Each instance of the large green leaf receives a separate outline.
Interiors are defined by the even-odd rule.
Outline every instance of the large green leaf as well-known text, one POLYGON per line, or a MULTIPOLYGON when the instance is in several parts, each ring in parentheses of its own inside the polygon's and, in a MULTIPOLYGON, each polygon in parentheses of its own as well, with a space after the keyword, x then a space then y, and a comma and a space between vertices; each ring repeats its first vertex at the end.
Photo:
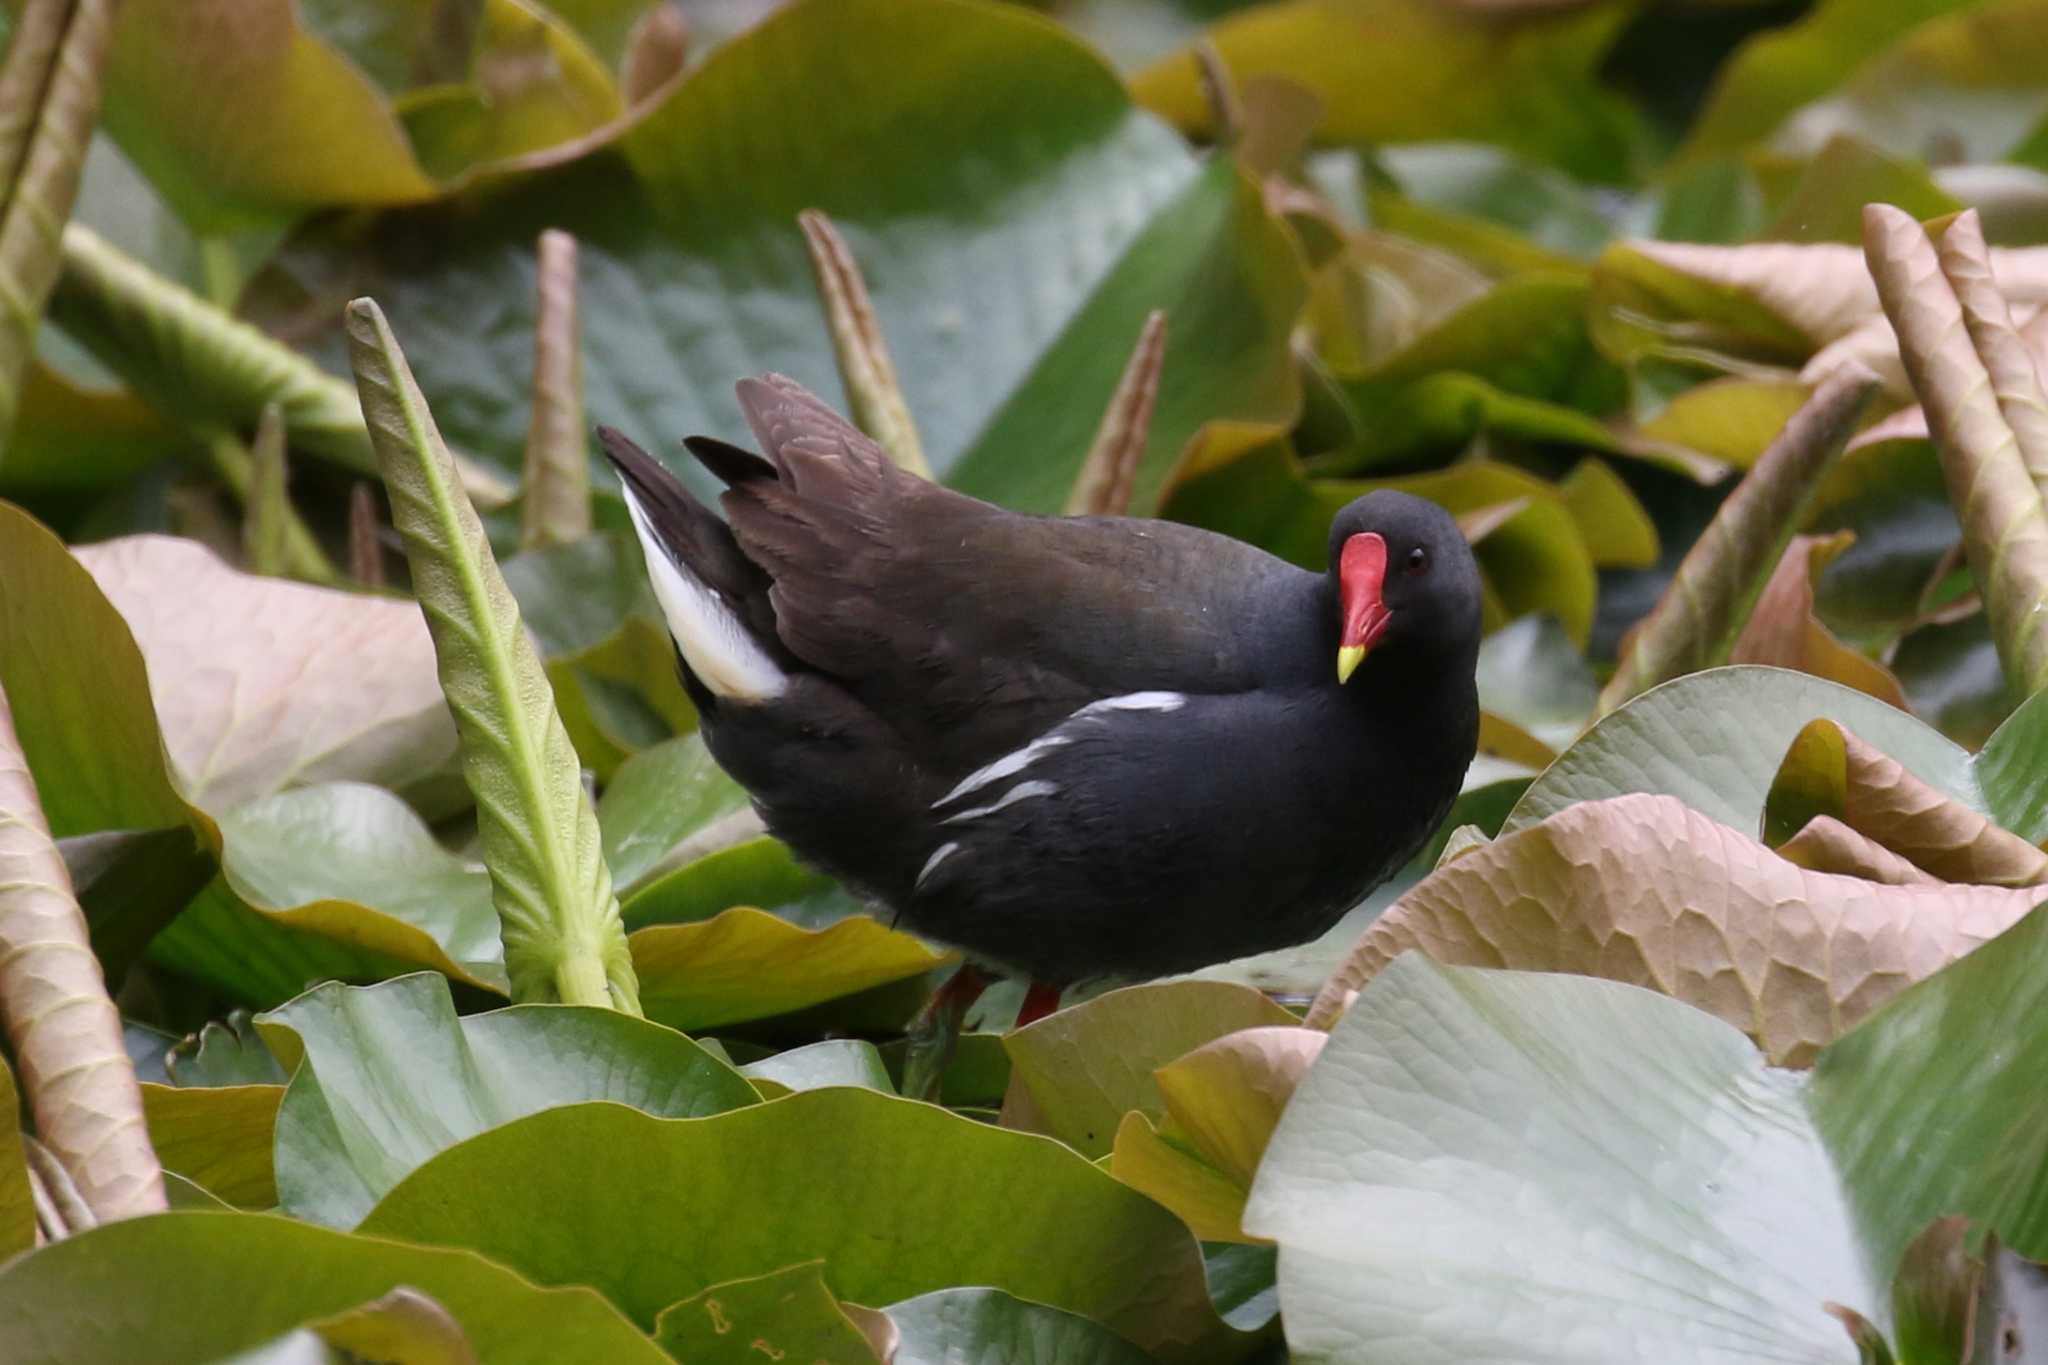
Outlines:
POLYGON ((365 1232, 476 1249, 544 1283, 594 1283, 642 1324, 676 1300, 716 1283, 787 1266, 793 1257, 823 1257, 840 1296, 873 1305, 952 1286, 986 1285, 1095 1319, 1165 1360, 1232 1359, 1247 1340, 1224 1326, 1210 1305, 1196 1243, 1174 1217, 1055 1142, 977 1124, 936 1107, 853 1088, 810 1091, 704 1120, 666 1121, 609 1104, 554 1109, 487 1132, 440 1155, 395 1189, 362 1225, 365 1232), (677 1235, 693 1227, 716 1235, 677 1235))
POLYGON ((1204 168, 1159 121, 1135 108, 1113 71, 1071 36, 1017 8, 936 0, 808 0, 723 47, 622 142, 623 158, 597 157, 494 197, 487 213, 466 206, 411 215, 384 240, 408 243, 401 259, 309 246, 286 266, 323 290, 336 272, 385 303, 453 440, 509 466, 524 443, 534 237, 546 225, 572 230, 581 244, 586 404, 591 416, 620 426, 704 488, 710 483, 673 444, 683 433, 743 431, 730 386, 737 377, 773 368, 831 395, 836 366, 795 215, 811 207, 831 215, 859 260, 933 467, 971 491, 1042 512, 1060 507, 1146 313, 1167 309, 1170 339, 1138 493, 1142 512, 1187 439, 1212 417, 1280 423, 1292 418, 1296 394, 1285 342, 1305 289, 1290 236, 1225 157, 1204 168))
POLYGON ((1706 155, 1723 151, 1735 151, 1772 133, 1787 115, 1827 93, 1868 59, 1931 18, 1972 7, 1978 0, 1825 0, 1800 22, 1750 39, 1719 75, 1707 105, 1692 130, 1681 155, 1706 155))
POLYGON ((153 829, 184 825, 195 818, 174 787, 153 707, 143 658, 125 622, 55 535, 18 508, 0 502, 0 686, 10 698, 17 735, 39 784, 40 800, 56 838, 114 829, 153 829))
POLYGON ((294 1216, 339 1227, 353 1224, 412 1170, 462 1139, 551 1106, 603 1099, 669 1117, 701 1116, 756 1102, 757 1095, 745 1079, 689 1039, 663 1026, 604 1009, 575 1006, 519 1006, 457 1019, 445 980, 417 973, 363 989, 329 983, 258 1019, 266 1040, 295 1070, 277 1119, 277 1177, 280 1202, 294 1216))
POLYGON ((627 759, 607 786, 597 807, 604 854, 616 884, 627 890, 627 923, 642 922, 632 908, 632 892, 668 855, 689 852, 678 845, 725 817, 746 809, 746 792, 717 766, 697 734, 669 740, 627 759))
POLYGON ((558 1365, 565 1360, 598 1359, 618 1365, 667 1365, 668 1358, 599 1295, 587 1289, 538 1289, 515 1274, 476 1255, 350 1235, 263 1214, 179 1212, 109 1223, 17 1259, 0 1271, 0 1356, 14 1365, 73 1365, 85 1361, 149 1361, 153 1365, 211 1365, 299 1326, 354 1308, 403 1284, 431 1296, 459 1321, 481 1365, 558 1365))
POLYGON ((411 967, 427 966, 471 985, 501 993, 506 989, 503 962, 488 878, 481 868, 446 852, 414 811, 386 790, 355 783, 333 783, 290 791, 250 803, 222 819, 222 878, 151 944, 153 959, 217 987, 240 1002, 262 1006, 277 1004, 324 976, 372 979, 411 967))
POLYGON ((780 1361, 793 1355, 805 1365, 879 1365, 877 1351, 832 1293, 821 1261, 811 1261, 785 1269, 714 1285, 665 1309, 657 1320, 655 1338, 674 1359, 696 1365, 752 1365, 762 1357, 780 1361))
POLYGON ((1733 1028, 1665 998, 1605 981, 1440 967, 1413 953, 1397 959, 1360 995, 1283 1117, 1254 1190, 1246 1226, 1281 1241, 1281 1299, 1294 1359, 1306 1362, 1645 1359, 1678 1362, 1754 1359, 1854 1362, 1858 1352, 1822 1307, 1839 1303, 1882 1325, 1890 1320, 1889 1282, 1903 1244, 1937 1215, 1956 1212, 1983 1220, 2028 1255, 2048 1244, 2048 1168, 2040 1144, 2048 1109, 2023 1057, 2047 1045, 2048 917, 2038 912, 1968 958, 1913 988, 1825 1052, 1811 1080, 1772 1068, 1733 1028), (1503 1310, 1473 1316, 1470 1294, 1483 1283, 1503 1310))
MULTIPOLYGON (((1594 180, 1621 180, 1630 168, 1636 128, 1627 107, 1592 81, 1592 71, 1635 7, 1624 0, 1526 7, 1530 13, 1500 12, 1496 5, 1446 5, 1424 0, 1294 0, 1255 7, 1220 22, 1209 35, 1239 81, 1270 73, 1307 85, 1323 98, 1327 113, 1322 132, 1328 138, 1356 142, 1394 142, 1450 139, 1495 142, 1594 180)), ((1208 130, 1211 124, 1192 57, 1186 53, 1148 68, 1135 82, 1142 99, 1186 127, 1208 130)))
POLYGON ((1531 786, 1510 815, 1505 829, 1511 832, 1534 824, 1576 802, 1642 792, 1675 796, 1716 821, 1745 833, 1758 830, 1768 790, 1793 739, 1813 719, 1829 716, 1894 757, 1919 778, 1983 810, 1968 752, 1916 719, 1861 692, 1804 674, 1752 665, 1709 670, 1660 685, 1602 719, 1531 786))
POLYGON ((12 1069, 5 1061, 0 1061, 0 1258, 6 1258, 33 1246, 36 1240, 37 1222, 20 1125, 21 1109, 12 1069))
POLYGON ((1092 1159, 1109 1154, 1125 1112, 1139 1110, 1158 1120, 1166 1110, 1152 1072, 1204 1044, 1241 1029, 1292 1024, 1295 1018, 1256 990, 1224 982, 1181 980, 1140 985, 1113 991, 1036 1022, 1005 1037, 1015 1079, 1027 1087, 1044 1129, 1092 1159))
POLYGON ((760 909, 737 904, 702 922, 654 925, 636 930, 628 937, 647 1016, 676 1028, 696 1030, 785 1014, 921 975, 946 962, 946 955, 907 934, 892 930, 866 915, 851 915, 819 930, 801 927, 760 909))
POLYGON ((986 1288, 961 1288, 933 1291, 889 1306, 886 1312, 901 1336, 892 1365, 952 1365, 959 1361, 977 1365, 1144 1365, 1153 1358, 1106 1327, 1083 1316, 986 1288))

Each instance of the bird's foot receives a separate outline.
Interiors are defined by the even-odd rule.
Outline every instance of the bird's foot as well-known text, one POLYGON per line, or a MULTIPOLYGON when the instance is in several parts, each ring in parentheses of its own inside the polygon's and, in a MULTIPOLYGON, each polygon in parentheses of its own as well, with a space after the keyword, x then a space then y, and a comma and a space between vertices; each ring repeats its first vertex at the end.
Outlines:
POLYGON ((904 1065, 902 1092, 905 1097, 935 1102, 939 1101, 942 1076, 953 1056, 966 1012, 992 983, 992 979, 970 963, 965 963, 939 988, 907 1028, 908 1045, 904 1065))

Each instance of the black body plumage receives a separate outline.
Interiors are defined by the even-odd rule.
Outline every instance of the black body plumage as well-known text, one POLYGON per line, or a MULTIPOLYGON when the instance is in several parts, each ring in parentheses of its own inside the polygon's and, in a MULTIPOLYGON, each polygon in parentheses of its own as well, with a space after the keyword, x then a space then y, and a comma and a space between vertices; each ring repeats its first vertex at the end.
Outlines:
POLYGON ((899 471, 876 445, 793 381, 772 376, 739 385, 740 403, 767 457, 700 437, 689 448, 725 484, 722 520, 618 432, 599 433, 624 482, 712 755, 752 794, 768 826, 804 857, 931 937, 1042 981, 1165 974, 1303 941, 1320 933, 1417 850, 1446 814, 1477 746, 1478 711, 1473 677, 1480 629, 1478 572, 1457 526, 1436 506, 1398 493, 1372 493, 1339 513, 1330 543, 1376 531, 1391 549, 1384 591, 1392 625, 1348 684, 1338 682, 1339 584, 1217 534, 1150 519, 1025 517, 899 471), (1418 546, 1428 570, 1404 570, 1418 546))

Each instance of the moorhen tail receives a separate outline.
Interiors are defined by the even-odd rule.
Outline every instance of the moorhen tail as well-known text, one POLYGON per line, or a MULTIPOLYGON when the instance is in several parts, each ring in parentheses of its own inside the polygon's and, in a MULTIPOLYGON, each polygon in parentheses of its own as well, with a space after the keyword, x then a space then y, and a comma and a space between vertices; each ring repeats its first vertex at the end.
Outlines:
POLYGON ((602 428, 711 753, 752 795, 766 825, 809 861, 925 934, 1000 967, 1057 985, 1105 975, 1156 977, 1314 938, 1414 854, 1446 815, 1476 748, 1481 589, 1473 558, 1455 522, 1434 504, 1394 491, 1368 493, 1336 515, 1327 574, 1309 573, 1236 540, 1179 524, 1123 517, 1038 517, 1012 513, 900 471, 874 442, 793 381, 774 375, 739 384, 739 402, 767 457, 698 437, 688 447, 725 485, 722 520, 620 433, 602 428))

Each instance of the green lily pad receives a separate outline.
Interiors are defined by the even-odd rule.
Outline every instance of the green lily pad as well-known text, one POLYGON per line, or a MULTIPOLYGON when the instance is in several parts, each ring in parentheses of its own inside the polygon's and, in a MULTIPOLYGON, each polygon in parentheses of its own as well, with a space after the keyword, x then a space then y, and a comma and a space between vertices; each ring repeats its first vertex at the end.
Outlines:
POLYGON ((821 929, 806 929, 759 909, 738 905, 702 922, 652 925, 628 935, 646 1017, 692 1031, 786 1014, 922 975, 947 961, 947 955, 863 915, 850 916, 821 929))
POLYGON ((893 1094, 896 1088, 880 1051, 865 1039, 828 1039, 780 1052, 739 1069, 768 1099, 796 1091, 838 1086, 856 1086, 893 1094))
POLYGON ((842 1307, 825 1279, 823 1261, 810 1261, 763 1275, 738 1279, 710 1287, 665 1309, 656 1320, 655 1339, 674 1359, 697 1365, 754 1365, 762 1358, 779 1361, 792 1357, 806 1365, 880 1365, 875 1347, 842 1307))
POLYGON ((145 1083, 141 1089, 150 1140, 165 1170, 189 1180, 230 1206, 255 1209, 269 1209, 278 1203, 273 1167, 273 1139, 278 1111, 286 1089, 282 1084, 176 1087, 145 1083))
POLYGON ((267 1042, 296 1069, 278 1116, 277 1175, 280 1203, 295 1216, 337 1227, 353 1224, 418 1165, 462 1139, 547 1107, 601 1099, 675 1117, 711 1114, 757 1101, 746 1080, 689 1039, 657 1024, 605 1009, 541 1005, 519 1006, 457 1019, 445 980, 417 973, 368 988, 324 985, 258 1019, 267 1042))
POLYGON ((7 1258, 36 1244, 37 1221, 20 1126, 21 1109, 12 1069, 4 1059, 0 1059, 0 1258, 7 1258))
MULTIPOLYGON (((1446 6, 1415 0, 1296 0, 1253 7, 1218 23, 1208 35, 1240 82, 1269 73, 1306 85, 1325 101, 1324 137, 1348 143, 1453 140, 1494 142, 1591 180, 1617 181, 1626 171, 1637 132, 1633 111, 1593 81, 1593 72, 1633 9, 1615 1, 1530 7, 1527 14, 1497 15, 1491 6, 1446 6)), ((1190 130, 1213 132, 1192 57, 1183 52, 1140 73, 1134 83, 1143 101, 1190 130)))
POLYGON ((1224 982, 1181 980, 1145 984, 1112 991, 1013 1032, 1004 1038, 1016 1081, 1027 1087, 1045 1129, 1092 1160, 1110 1153, 1123 1115, 1136 1109, 1157 1120, 1165 1117, 1165 1103, 1153 1078, 1154 1070, 1217 1038, 1247 1028, 1295 1024, 1295 1017, 1256 990, 1224 982))
MULTIPOLYGON (((597 807, 604 854, 616 885, 624 889, 627 902, 652 870, 690 836, 747 805, 746 792, 717 766, 697 734, 663 742, 626 760, 607 786, 597 807)), ((628 923, 644 922, 638 914, 627 912, 628 923)))
POLYGON ((1604 981, 1441 967, 1414 953, 1398 958, 1358 997, 1280 1122, 1251 1198, 1246 1227, 1280 1241, 1281 1292, 1292 1355, 1302 1361, 1358 1360, 1397 1342, 1401 1359, 1426 1364, 1495 1354, 1534 1362, 1636 1357, 1701 1362, 1769 1352, 1785 1359, 1854 1362, 1856 1350, 1821 1305, 1842 1304, 1881 1326, 1889 1321, 1891 1272, 1907 1242, 1937 1213, 1979 1217, 2025 1252, 2048 1244, 2043 1097, 2021 1056, 2041 1045, 2048 917, 2039 913, 1900 997, 1826 1050, 1811 1078, 1773 1069, 1732 1027, 1658 995, 1604 981), (1467 1309, 1474 1282, 1494 1284, 1512 1311, 1475 1317, 1467 1309))
POLYGON ((815 207, 835 219, 861 266, 933 468, 968 491, 1032 511, 1061 506, 1147 312, 1167 309, 1170 336, 1137 498, 1143 512, 1190 436, 1214 418, 1284 424, 1298 401, 1286 340, 1306 288, 1291 236, 1226 156, 1202 165, 1172 131, 1136 107, 1113 70, 1071 35, 1017 8, 916 0, 814 0, 789 6, 719 49, 620 142, 621 157, 594 157, 493 196, 486 214, 464 204, 407 214, 379 239, 406 243, 403 259, 359 255, 360 241, 307 240, 286 264, 294 275, 376 295, 407 345, 449 439, 503 465, 516 465, 526 429, 534 235, 545 225, 573 231, 582 245, 583 352, 587 411, 625 430, 703 490, 713 484, 674 444, 686 433, 742 434, 732 381, 772 368, 832 397, 836 368, 796 214, 815 207))
POLYGON ((893 1365, 950 1365, 971 1360, 976 1365, 1146 1365, 1154 1358, 1097 1321, 989 1288, 961 1288, 935 1291, 888 1306, 886 1313, 901 1335, 893 1365))
POLYGON ((394 1190, 362 1225, 365 1233, 471 1248, 544 1283, 592 1283, 643 1324, 674 1302, 707 1286, 789 1265, 791 1256, 825 1258, 836 1293, 855 1302, 884 1303, 947 1287, 985 1285, 1095 1319, 1165 1360, 1232 1359, 1247 1340, 1224 1326, 1209 1303, 1197 1246, 1174 1217, 1057 1143, 976 1123, 932 1106, 853 1087, 804 1092, 705 1120, 667 1121, 610 1104, 558 1108, 491 1130, 440 1155, 394 1190), (719 1228, 716 1237, 677 1237, 677 1227, 719 1228))
POLYGON ((150 1361, 153 1365, 206 1365, 265 1344, 285 1331, 350 1310, 404 1285, 434 1298, 459 1322, 481 1365, 557 1365, 564 1360, 601 1359, 621 1365, 668 1365, 668 1358, 597 1293, 584 1288, 542 1289, 474 1254, 355 1236, 270 1215, 226 1212, 177 1212, 108 1223, 16 1259, 0 1270, 0 1356, 14 1365, 69 1365, 88 1360, 150 1361))
POLYGON ((1917 776, 1979 810, 1986 809, 1966 751, 1913 717, 1854 689, 1803 674, 1758 666, 1735 666, 1689 675, 1652 689, 1601 720, 1539 777, 1516 805, 1505 826, 1507 833, 1529 827, 1576 802, 1642 792, 1676 796, 1701 813, 1740 832, 1758 831, 1768 790, 1793 739, 1812 719, 1830 717, 1894 757, 1917 776))

